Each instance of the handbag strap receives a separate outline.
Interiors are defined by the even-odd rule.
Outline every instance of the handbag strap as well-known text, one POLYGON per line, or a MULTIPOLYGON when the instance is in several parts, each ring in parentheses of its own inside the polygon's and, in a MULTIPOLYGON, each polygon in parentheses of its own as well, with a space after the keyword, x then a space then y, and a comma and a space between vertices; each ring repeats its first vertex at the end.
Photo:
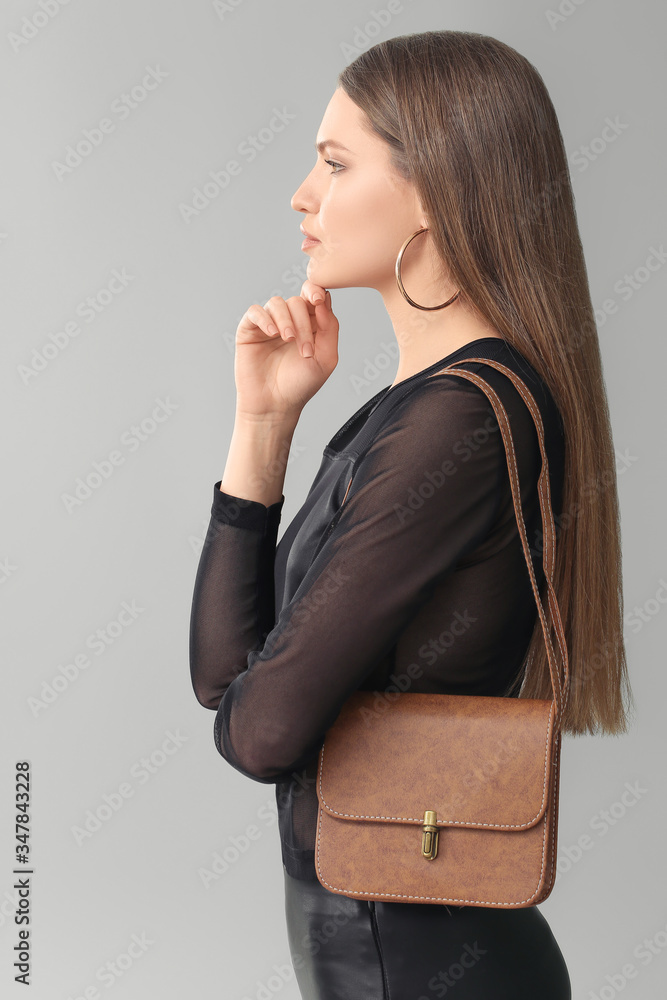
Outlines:
POLYGON ((448 374, 457 375, 476 384, 489 398, 497 417, 504 444, 515 512, 524 553, 542 626, 549 665, 552 687, 556 709, 553 731, 559 732, 569 692, 569 667, 567 645, 558 603, 552 582, 554 570, 556 545, 555 530, 550 493, 549 471, 544 439, 544 430, 541 415, 534 398, 521 378, 502 363, 485 358, 468 358, 442 369, 433 375, 448 374), (532 416, 537 432, 542 459, 542 466, 537 485, 545 543, 542 562, 548 591, 548 602, 563 662, 563 677, 562 681, 553 648, 532 562, 522 510, 519 479, 510 422, 505 408, 492 386, 477 374, 469 371, 456 369, 454 365, 475 362, 490 365, 509 377, 522 397, 532 416))

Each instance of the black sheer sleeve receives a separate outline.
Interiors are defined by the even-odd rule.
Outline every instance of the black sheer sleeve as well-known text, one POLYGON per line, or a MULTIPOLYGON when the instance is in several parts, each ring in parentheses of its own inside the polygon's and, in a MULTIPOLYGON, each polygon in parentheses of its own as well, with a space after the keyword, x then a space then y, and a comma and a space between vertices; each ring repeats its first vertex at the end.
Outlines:
POLYGON ((205 707, 217 710, 222 697, 237 674, 245 668, 248 654, 262 645, 274 624, 274 562, 277 534, 285 497, 268 507, 259 502, 238 498, 220 490, 221 480, 214 485, 211 516, 197 570, 190 623, 190 666, 192 683, 198 700, 205 707))
POLYGON ((216 710, 214 729, 216 746, 223 757, 240 772, 260 782, 278 782, 313 758, 347 697, 361 685, 444 576, 485 537, 498 514, 502 477, 508 475, 502 440, 490 402, 480 389, 455 377, 437 376, 403 397, 387 416, 371 444, 356 460, 348 495, 332 520, 298 589, 273 622, 273 571, 276 535, 284 497, 271 507, 237 500, 217 490, 209 532, 197 573, 191 620, 191 678, 200 704, 216 710))

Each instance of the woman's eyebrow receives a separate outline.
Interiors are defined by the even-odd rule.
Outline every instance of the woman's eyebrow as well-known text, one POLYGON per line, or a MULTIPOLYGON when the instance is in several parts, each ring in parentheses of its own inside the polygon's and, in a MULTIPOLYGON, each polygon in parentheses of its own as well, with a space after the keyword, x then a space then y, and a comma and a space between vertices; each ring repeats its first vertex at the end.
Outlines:
POLYGON ((321 140, 315 144, 315 148, 319 153, 323 152, 325 147, 334 147, 346 152, 353 152, 341 143, 334 140, 321 140))

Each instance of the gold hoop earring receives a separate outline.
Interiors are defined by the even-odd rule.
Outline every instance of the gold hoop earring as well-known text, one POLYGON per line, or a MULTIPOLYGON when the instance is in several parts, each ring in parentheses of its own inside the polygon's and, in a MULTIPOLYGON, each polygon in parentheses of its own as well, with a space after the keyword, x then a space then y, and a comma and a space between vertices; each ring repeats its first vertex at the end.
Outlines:
POLYGON ((416 236, 429 230, 426 228, 421 228, 406 239, 401 248, 397 257, 395 268, 396 279, 400 291, 405 298, 413 307, 427 311, 438 310, 450 305, 460 295, 460 290, 455 293, 450 299, 440 305, 430 307, 418 304, 407 294, 402 281, 400 268, 404 252, 409 244, 416 236))

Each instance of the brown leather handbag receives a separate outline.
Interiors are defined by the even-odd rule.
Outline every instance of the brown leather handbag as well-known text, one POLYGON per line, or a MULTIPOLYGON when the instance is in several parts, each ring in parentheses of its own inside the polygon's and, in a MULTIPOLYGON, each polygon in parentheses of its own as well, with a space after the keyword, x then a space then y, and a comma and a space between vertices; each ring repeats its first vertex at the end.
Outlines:
POLYGON ((347 700, 327 733, 319 754, 317 782, 318 816, 315 859, 318 881, 331 892, 370 900, 518 908, 539 904, 550 894, 555 880, 561 727, 569 686, 568 653, 557 599, 552 585, 555 557, 555 534, 542 420, 534 399, 523 381, 504 365, 485 358, 469 358, 493 366, 510 377, 529 409, 537 429, 542 459, 538 487, 545 543, 543 561, 549 608, 564 667, 561 678, 535 576, 522 513, 520 487, 508 414, 493 388, 477 374, 449 366, 436 374, 449 373, 468 379, 483 390, 493 405, 503 437, 517 522, 545 639, 553 693, 552 699, 403 692, 388 694, 379 712, 376 691, 357 690, 347 700))

